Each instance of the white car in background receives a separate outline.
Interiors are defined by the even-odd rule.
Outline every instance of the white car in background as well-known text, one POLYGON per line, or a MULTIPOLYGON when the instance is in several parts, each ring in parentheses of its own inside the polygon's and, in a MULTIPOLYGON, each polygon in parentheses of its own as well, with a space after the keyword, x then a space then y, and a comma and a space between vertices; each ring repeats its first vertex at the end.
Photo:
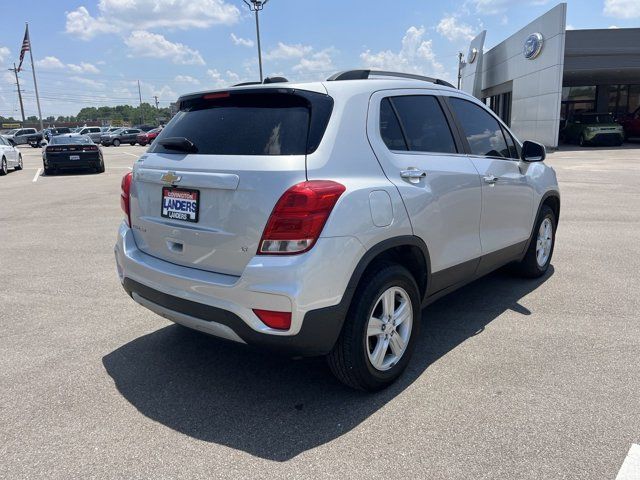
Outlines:
POLYGON ((20 151, 15 147, 4 137, 0 136, 0 176, 3 176, 7 174, 9 168, 13 168, 20 171, 23 167, 22 157, 20 151))

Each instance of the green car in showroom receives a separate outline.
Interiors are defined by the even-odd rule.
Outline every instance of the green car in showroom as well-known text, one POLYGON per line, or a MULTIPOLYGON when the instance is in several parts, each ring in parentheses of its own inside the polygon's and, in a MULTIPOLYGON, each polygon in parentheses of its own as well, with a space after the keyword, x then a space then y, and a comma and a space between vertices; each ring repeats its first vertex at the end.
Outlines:
POLYGON ((624 140, 624 131, 622 126, 614 121, 612 115, 605 113, 585 113, 575 115, 572 119, 568 121, 561 134, 562 140, 568 143, 577 143, 581 146, 590 145, 612 145, 619 146, 623 144, 624 140))

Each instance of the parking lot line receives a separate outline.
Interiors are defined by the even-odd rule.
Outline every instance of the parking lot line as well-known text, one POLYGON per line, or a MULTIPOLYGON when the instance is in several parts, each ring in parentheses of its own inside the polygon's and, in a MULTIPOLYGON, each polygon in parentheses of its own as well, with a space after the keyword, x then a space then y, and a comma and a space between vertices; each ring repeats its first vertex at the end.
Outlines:
POLYGON ((41 166, 40 168, 38 168, 33 178, 32 182, 36 183, 38 179, 42 170, 41 166))
POLYGON ((640 480, 640 445, 636 444, 632 444, 630 449, 616 477, 616 480, 640 480))
POLYGON ((138 158, 140 155, 133 154, 126 152, 118 152, 121 153, 128 155, 133 156, 138 158))

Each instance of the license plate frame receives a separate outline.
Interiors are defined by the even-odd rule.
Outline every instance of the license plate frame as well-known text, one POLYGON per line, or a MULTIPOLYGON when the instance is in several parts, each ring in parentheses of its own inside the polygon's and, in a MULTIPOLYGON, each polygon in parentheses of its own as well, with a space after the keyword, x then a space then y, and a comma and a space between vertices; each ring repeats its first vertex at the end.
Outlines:
POLYGON ((80 155, 70 155, 69 158, 70 160, 75 161, 80 160, 80 155))
POLYGON ((200 191, 196 189, 192 189, 163 186, 161 194, 161 217, 173 220, 183 221, 193 223, 198 223, 199 219, 200 199, 200 191), (165 203, 166 198, 178 201, 186 201, 189 206, 183 204, 178 209, 176 201, 171 204, 165 203))

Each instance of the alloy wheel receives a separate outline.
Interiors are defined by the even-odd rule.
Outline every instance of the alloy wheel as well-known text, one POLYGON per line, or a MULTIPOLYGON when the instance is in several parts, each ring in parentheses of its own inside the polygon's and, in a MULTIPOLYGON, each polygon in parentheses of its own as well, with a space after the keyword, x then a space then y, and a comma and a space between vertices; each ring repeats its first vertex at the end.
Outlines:
POLYGON ((399 287, 391 287, 381 294, 376 302, 367 325, 366 344, 367 352, 370 363, 376 370, 385 371, 396 365, 406 350, 410 339, 413 322, 413 310, 410 297, 406 291, 399 287))
POLYGON ((549 218, 545 218, 539 228, 536 244, 536 259, 539 267, 544 267, 549 259, 553 242, 553 230, 551 221, 549 218))

